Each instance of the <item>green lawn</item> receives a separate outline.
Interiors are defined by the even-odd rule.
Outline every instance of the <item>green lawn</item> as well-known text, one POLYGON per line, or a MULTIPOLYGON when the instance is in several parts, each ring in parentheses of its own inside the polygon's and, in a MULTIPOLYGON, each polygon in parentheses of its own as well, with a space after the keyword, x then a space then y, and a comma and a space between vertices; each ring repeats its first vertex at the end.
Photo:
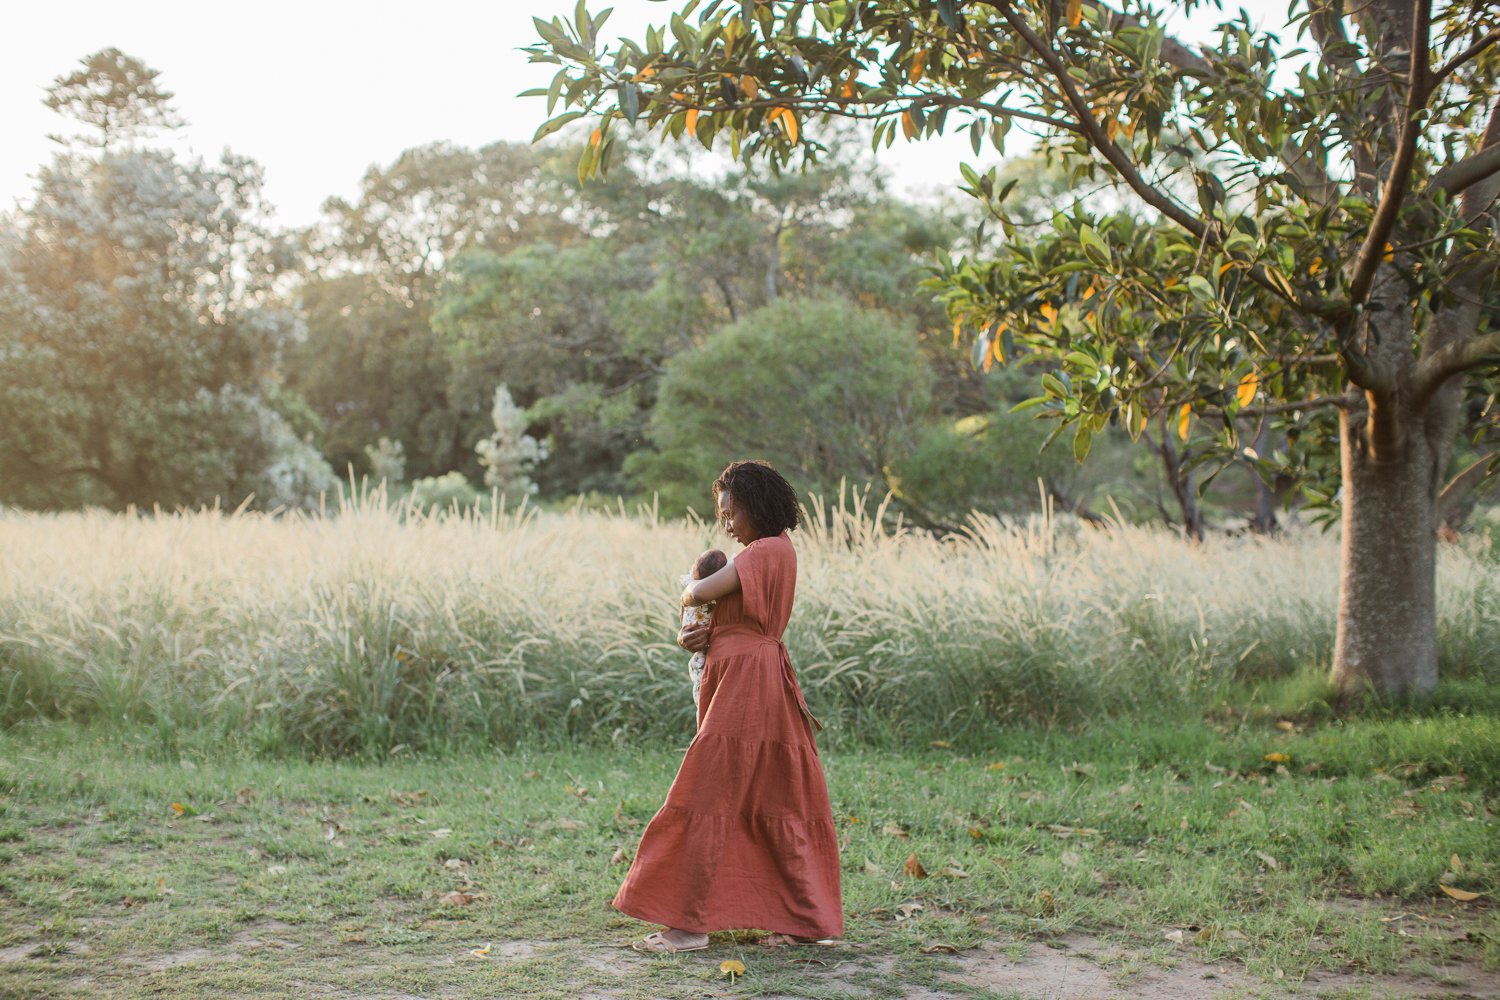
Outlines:
POLYGON ((1349 721, 1286 720, 1267 713, 1202 721, 1118 724, 1085 732, 998 731, 983 753, 934 745, 901 753, 829 746, 824 753, 842 842, 847 936, 836 948, 764 948, 753 934, 717 935, 707 954, 639 957, 624 946, 648 929, 607 907, 644 823, 659 804, 681 753, 666 749, 601 749, 353 763, 163 754, 157 742, 64 727, 15 729, 0 738, 0 996, 704 996, 1027 996, 1023 972, 1063 950, 1119 988, 1167 974, 1219 978, 1232 995, 1277 995, 1300 984, 1303 995, 1493 995, 1500 990, 1500 853, 1500 717, 1422 714, 1349 721), (724 959, 742 960, 748 972, 732 984, 718 969, 724 959), (1463 902, 1440 891, 1443 884, 1484 895, 1463 902))

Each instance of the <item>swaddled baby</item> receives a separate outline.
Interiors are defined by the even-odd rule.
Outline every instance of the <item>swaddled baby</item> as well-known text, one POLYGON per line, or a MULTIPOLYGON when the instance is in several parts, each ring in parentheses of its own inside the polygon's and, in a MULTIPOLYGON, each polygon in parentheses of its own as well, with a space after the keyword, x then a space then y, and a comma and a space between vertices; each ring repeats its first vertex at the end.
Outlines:
MULTIPOLYGON (((691 573, 679 577, 684 589, 694 581, 704 579, 721 569, 727 564, 727 557, 721 550, 711 549, 701 554, 694 563, 691 573)), ((684 626, 709 624, 714 602, 699 605, 682 607, 681 619, 684 626)), ((706 657, 704 651, 693 652, 689 665, 689 671, 695 708, 699 702, 701 681, 706 657)))

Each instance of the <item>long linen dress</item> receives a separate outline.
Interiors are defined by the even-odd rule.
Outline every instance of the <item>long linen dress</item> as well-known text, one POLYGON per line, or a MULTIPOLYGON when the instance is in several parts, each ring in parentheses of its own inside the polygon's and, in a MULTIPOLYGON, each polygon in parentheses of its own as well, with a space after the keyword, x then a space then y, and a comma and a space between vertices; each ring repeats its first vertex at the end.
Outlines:
POLYGON ((698 732, 687 751, 665 803, 646 828, 633 864, 612 905, 631 916, 695 933, 752 928, 815 938, 841 936, 843 928, 838 851, 825 778, 815 746, 811 718, 781 638, 792 611, 796 580, 796 555, 784 533, 749 543, 734 559, 742 590, 717 601, 700 695, 698 732))

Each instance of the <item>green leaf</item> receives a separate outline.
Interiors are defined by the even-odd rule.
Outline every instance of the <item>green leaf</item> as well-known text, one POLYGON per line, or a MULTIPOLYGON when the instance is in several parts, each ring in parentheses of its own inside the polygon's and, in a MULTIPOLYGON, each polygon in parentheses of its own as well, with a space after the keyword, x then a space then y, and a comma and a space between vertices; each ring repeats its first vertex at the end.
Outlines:
POLYGON ((639 95, 637 86, 631 81, 622 81, 618 88, 619 106, 622 113, 628 122, 634 126, 639 113, 639 95))
POLYGON ((556 132, 570 123, 585 116, 585 111, 569 111, 543 122, 534 135, 532 140, 533 144, 556 132))
POLYGON ((1073 441, 1073 453, 1077 462, 1082 463, 1090 451, 1093 432, 1090 425, 1087 421, 1080 421, 1073 441))

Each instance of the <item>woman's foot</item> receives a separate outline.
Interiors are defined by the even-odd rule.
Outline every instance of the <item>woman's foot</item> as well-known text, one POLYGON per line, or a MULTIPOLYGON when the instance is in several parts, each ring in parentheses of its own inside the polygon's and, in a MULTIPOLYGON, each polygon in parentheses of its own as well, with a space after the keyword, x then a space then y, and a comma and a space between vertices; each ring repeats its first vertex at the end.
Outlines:
POLYGON ((698 934, 673 928, 669 928, 663 931, 654 932, 631 946, 638 951, 652 953, 669 953, 698 951, 707 949, 709 942, 707 934, 698 934))

